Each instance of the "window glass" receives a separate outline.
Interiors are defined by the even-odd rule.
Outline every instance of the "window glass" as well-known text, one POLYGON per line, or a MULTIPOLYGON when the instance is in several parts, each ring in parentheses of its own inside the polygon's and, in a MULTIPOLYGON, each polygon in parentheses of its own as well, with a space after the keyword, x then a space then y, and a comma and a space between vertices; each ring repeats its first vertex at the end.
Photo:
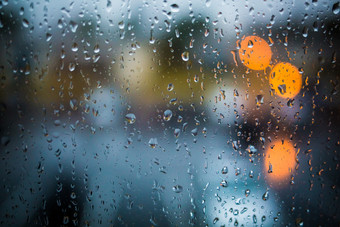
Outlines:
POLYGON ((0 5, 0 170, 0 226, 338 226, 340 222, 339 181, 340 110, 339 87, 339 26, 340 3, 336 0, 275 1, 271 0, 228 1, 224 0, 182 1, 164 0, 137 1, 103 0, 58 1, 45 0, 1 0, 0 5))

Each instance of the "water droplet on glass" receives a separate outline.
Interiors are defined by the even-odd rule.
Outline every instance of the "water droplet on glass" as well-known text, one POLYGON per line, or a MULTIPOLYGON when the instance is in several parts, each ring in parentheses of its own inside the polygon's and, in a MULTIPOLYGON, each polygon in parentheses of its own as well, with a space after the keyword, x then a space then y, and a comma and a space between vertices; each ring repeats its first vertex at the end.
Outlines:
POLYGON ((52 38, 52 34, 48 33, 46 35, 46 41, 49 42, 52 38))
POLYGON ((169 91, 172 91, 174 89, 174 85, 171 83, 169 83, 167 87, 168 92, 169 91))
POLYGON ((136 119, 136 118, 135 114, 131 113, 127 113, 129 114, 126 114, 125 118, 128 123, 131 124, 135 123, 136 119))
POLYGON ((75 70, 76 65, 73 63, 69 63, 69 71, 71 71, 71 72, 75 70))
POLYGON ((78 44, 77 43, 73 43, 71 49, 74 53, 75 52, 78 51, 78 44))
POLYGON ((164 110, 163 119, 166 121, 170 121, 170 120, 172 116, 172 111, 170 110, 166 110, 165 112, 164 110))
POLYGON ((221 171, 222 174, 227 174, 228 172, 228 167, 226 166, 224 166, 221 171))
POLYGON ((251 190, 247 189, 245 191, 245 195, 247 198, 250 194, 250 191, 251 190))
POLYGON ((179 137, 180 133, 181 130, 178 128, 177 128, 174 130, 174 134, 176 138, 179 137))
POLYGON ((173 4, 169 7, 171 7, 171 12, 179 12, 179 6, 177 4, 173 4))
POLYGON ((26 28, 30 27, 29 26, 29 21, 28 20, 24 18, 22 21, 23 26, 26 28))
POLYGON ((72 32, 75 33, 77 31, 78 25, 76 22, 72 21, 70 21, 69 25, 72 32))
POLYGON ((175 193, 179 193, 183 191, 183 187, 180 185, 176 185, 172 187, 172 189, 175 193))
POLYGON ((228 184, 226 180, 222 180, 220 184, 221 187, 227 187, 228 185, 228 184))
POLYGON ((280 85, 278 87, 279 92, 283 95, 286 93, 286 85, 284 84, 280 85))
POLYGON ((250 154, 254 154, 258 151, 257 150, 253 145, 248 145, 247 149, 245 150, 250 154))
POLYGON ((266 201, 269 199, 269 192, 267 191, 263 194, 262 198, 265 202, 266 201))
POLYGON ((339 14, 340 10, 340 2, 338 2, 334 4, 332 8, 332 11, 335 15, 339 14))
POLYGON ((182 56, 182 60, 184 61, 188 61, 189 59, 189 53, 190 52, 187 51, 183 52, 181 56, 182 56))
POLYGON ((151 148, 155 148, 158 144, 157 138, 151 138, 149 141, 149 145, 151 148))
POLYGON ((252 48, 254 45, 252 40, 249 40, 248 43, 248 48, 252 48))

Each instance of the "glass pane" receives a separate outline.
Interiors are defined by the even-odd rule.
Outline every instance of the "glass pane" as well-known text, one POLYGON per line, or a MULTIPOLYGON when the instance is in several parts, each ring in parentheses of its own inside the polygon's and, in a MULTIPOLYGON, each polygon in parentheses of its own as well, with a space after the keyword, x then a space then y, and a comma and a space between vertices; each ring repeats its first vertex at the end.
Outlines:
POLYGON ((340 2, 331 0, 289 1, 228 1, 224 0, 180 1, 155 0, 151 1, 85 0, 80 1, 20 0, 1 0, 0 5, 0 116, 0 165, 1 173, 0 226, 274 226, 336 226, 340 224, 339 189, 340 102, 339 95, 339 26, 340 2))

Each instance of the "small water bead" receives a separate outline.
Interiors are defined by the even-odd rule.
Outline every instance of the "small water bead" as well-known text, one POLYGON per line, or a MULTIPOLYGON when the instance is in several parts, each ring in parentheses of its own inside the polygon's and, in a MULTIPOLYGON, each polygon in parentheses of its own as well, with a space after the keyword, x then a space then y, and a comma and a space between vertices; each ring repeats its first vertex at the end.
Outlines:
POLYGON ((180 133, 181 130, 178 128, 177 127, 174 131, 174 135, 177 139, 179 137, 180 133))
POLYGON ((183 187, 180 185, 176 185, 172 187, 172 189, 175 193, 179 193, 183 191, 183 187))
POLYGON ((172 117, 172 111, 168 109, 169 110, 164 111, 163 118, 165 121, 170 121, 172 117))
POLYGON ((158 144, 157 138, 151 138, 149 141, 149 146, 152 148, 156 148, 156 147, 158 144))
POLYGON ((224 166, 221 171, 222 174, 227 174, 228 172, 228 167, 226 166, 224 166))
POLYGON ((126 114, 125 118, 128 123, 131 124, 135 123, 136 119, 136 118, 135 114, 131 113, 127 113, 129 114, 126 114))
POLYGON ((181 56, 183 61, 188 61, 189 59, 189 53, 190 52, 187 51, 183 52, 181 56))
POLYGON ((173 4, 169 7, 171 7, 171 12, 179 12, 180 9, 178 5, 177 4, 173 4))
POLYGON ((226 180, 222 180, 220 184, 221 187, 227 187, 228 185, 228 184, 226 180))
POLYGON ((174 89, 174 85, 171 83, 169 83, 167 87, 168 92, 169 91, 172 91, 174 89))

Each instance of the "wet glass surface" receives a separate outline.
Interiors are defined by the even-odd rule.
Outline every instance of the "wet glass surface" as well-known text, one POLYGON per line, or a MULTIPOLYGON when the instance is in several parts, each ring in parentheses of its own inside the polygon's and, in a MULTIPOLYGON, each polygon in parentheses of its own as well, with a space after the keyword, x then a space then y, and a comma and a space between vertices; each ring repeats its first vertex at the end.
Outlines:
POLYGON ((340 3, 336 1, 317 0, 305 1, 229 1, 223 0, 185 1, 134 1, 94 0, 68 1, 2 0, 0 4, 0 139, 1 171, 0 226, 336 226, 340 225, 339 189, 340 101, 339 92, 339 25, 340 3))

